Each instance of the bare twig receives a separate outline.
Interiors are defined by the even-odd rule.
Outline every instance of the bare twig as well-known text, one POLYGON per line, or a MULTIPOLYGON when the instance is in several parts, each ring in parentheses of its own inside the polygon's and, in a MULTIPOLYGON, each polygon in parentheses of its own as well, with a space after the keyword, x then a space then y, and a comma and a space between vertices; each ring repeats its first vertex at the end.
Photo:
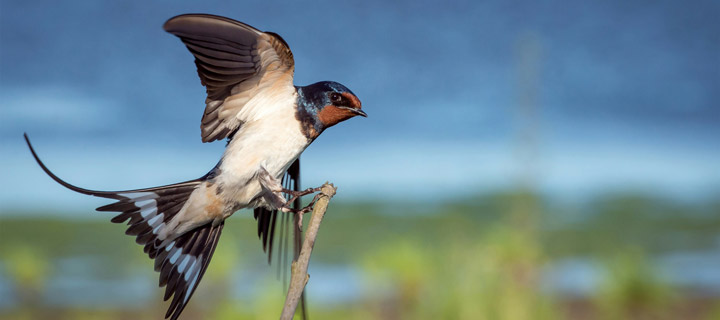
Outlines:
POLYGON ((320 195, 315 204, 313 209, 311 218, 305 234, 305 237, 300 254, 297 260, 292 262, 291 269, 291 277, 287 295, 280 319, 283 320, 291 320, 293 317, 301 296, 309 279, 307 271, 311 254, 313 249, 318 230, 328 206, 330 199, 335 195, 337 188, 326 182, 321 188, 320 195))

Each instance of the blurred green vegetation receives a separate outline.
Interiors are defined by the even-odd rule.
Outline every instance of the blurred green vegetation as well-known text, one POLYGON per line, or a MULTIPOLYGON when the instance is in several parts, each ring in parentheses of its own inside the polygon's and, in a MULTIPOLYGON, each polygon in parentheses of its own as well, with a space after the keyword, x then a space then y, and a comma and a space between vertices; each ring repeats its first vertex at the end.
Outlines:
MULTIPOLYGON (((351 298, 331 303, 309 300, 310 319, 716 319, 720 313, 720 297, 675 287, 656 266, 657 257, 666 254, 699 250, 717 250, 720 233, 720 201, 686 202, 639 194, 614 194, 581 203, 560 204, 528 192, 504 192, 433 204, 403 203, 331 203, 328 215, 322 225, 311 263, 310 289, 324 277, 323 272, 313 273, 312 265, 338 266, 356 271, 359 284, 351 298), (585 295, 564 295, 548 289, 543 274, 554 262, 577 258, 595 262, 602 272, 595 289, 585 295)), ((157 275, 152 272, 152 263, 123 231, 123 226, 109 223, 104 219, 58 218, 24 218, 20 212, 0 218, 0 284, 8 287, 12 302, 0 307, 0 319, 156 319, 162 317, 166 303, 162 302, 160 289, 154 288, 157 275), (81 278, 120 280, 139 276, 151 283, 147 302, 129 307, 102 304, 96 307, 47 303, 46 287, 53 277, 59 277, 59 261, 70 257, 93 257, 97 263, 77 271, 81 278)), ((229 221, 208 272, 184 315, 183 319, 273 319, 278 317, 284 300, 283 282, 277 279, 275 266, 267 267, 256 233, 255 224, 248 212, 240 212, 229 221), (238 274, 252 274, 254 278, 229 281, 238 274), (237 283, 253 282, 252 286, 237 288, 237 283)), ((89 211, 85 215, 96 218, 103 214, 89 211)))

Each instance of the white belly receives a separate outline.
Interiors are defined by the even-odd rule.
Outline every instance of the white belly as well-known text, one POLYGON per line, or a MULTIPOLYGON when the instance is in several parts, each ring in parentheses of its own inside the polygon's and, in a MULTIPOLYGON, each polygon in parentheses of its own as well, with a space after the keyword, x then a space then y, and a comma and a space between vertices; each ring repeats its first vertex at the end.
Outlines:
POLYGON ((299 124, 293 113, 288 112, 278 116, 244 124, 227 147, 220 166, 220 173, 215 180, 222 188, 223 192, 222 197, 234 204, 231 211, 257 204, 253 202, 261 191, 261 187, 257 179, 257 175, 261 168, 277 179, 281 178, 290 165, 296 160, 309 144, 308 140, 302 133, 299 124))
POLYGON ((257 174, 263 169, 278 180, 311 142, 302 134, 298 121, 293 117, 282 116, 244 124, 227 147, 219 167, 218 175, 212 180, 204 183, 195 190, 183 207, 158 236, 167 241, 173 239, 173 235, 178 235, 210 221, 227 218, 239 209, 264 205, 266 200, 258 195, 263 191, 257 174))
MULTIPOLYGON (((258 179, 258 173, 263 169, 276 179, 280 179, 284 173, 310 143, 301 131, 300 123, 296 118, 295 104, 297 97, 294 87, 267 88, 260 94, 238 106, 228 108, 228 112, 238 112, 235 116, 241 125, 226 149, 215 177, 211 180, 204 183, 195 190, 183 207, 170 222, 162 232, 162 239, 172 239, 172 235, 180 234, 197 226, 213 221, 223 220, 239 209, 264 205, 261 195, 263 190, 258 179)), ((226 103, 233 103, 232 99, 227 99, 226 103)))

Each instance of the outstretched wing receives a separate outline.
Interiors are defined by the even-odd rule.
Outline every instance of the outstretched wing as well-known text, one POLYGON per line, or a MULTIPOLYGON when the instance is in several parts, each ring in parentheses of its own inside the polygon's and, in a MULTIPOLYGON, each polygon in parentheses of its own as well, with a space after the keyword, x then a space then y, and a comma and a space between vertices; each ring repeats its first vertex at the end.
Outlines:
POLYGON ((280 89, 293 88, 294 59, 286 42, 279 35, 269 32, 263 32, 243 23, 225 17, 203 14, 188 14, 173 17, 165 23, 164 29, 180 38, 194 56, 198 74, 207 92, 206 106, 201 123, 202 142, 209 142, 226 138, 239 128, 242 123, 261 117, 264 112, 262 100, 267 96, 280 89))

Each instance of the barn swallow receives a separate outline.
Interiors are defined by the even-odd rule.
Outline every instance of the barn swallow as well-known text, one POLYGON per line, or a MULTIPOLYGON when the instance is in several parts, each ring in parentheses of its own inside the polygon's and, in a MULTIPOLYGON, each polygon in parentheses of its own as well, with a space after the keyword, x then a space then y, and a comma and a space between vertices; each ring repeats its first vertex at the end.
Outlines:
POLYGON ((261 31, 251 26, 225 17, 203 14, 187 14, 171 18, 164 25, 164 30, 180 38, 193 55, 198 74, 207 94, 206 105, 200 126, 203 143, 227 139, 227 147, 219 163, 205 175, 197 179, 165 186, 123 191, 95 191, 71 185, 53 174, 39 158, 25 135, 26 141, 37 163, 52 179, 69 189, 83 194, 117 200, 96 210, 120 213, 110 220, 115 223, 128 222, 126 234, 136 236, 136 241, 155 262, 154 267, 160 274, 159 286, 166 286, 164 300, 173 297, 165 317, 178 318, 201 280, 216 247, 226 219, 239 209, 253 208, 264 247, 271 246, 277 212, 298 212, 298 206, 291 206, 291 200, 314 190, 299 192, 299 156, 325 129, 356 116, 367 116, 355 94, 340 83, 325 81, 305 86, 293 86, 294 59, 287 43, 278 34, 261 31))

